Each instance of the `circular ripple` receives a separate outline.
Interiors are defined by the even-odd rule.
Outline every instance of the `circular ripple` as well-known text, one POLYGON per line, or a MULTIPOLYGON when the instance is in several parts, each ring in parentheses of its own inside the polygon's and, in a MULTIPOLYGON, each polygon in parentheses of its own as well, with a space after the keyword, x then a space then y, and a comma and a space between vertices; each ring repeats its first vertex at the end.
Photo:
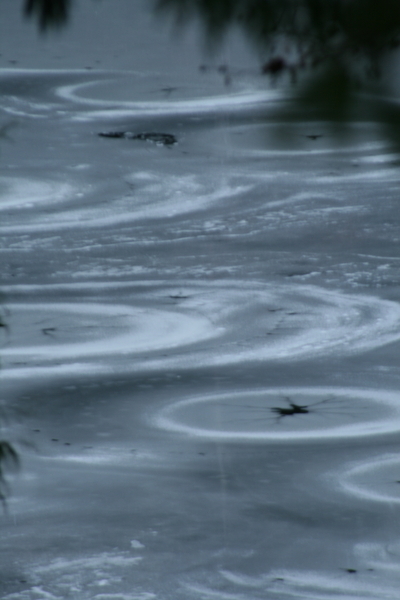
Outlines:
MULTIPOLYGON (((354 464, 338 477, 343 490, 351 494, 364 499, 385 502, 396 503, 400 503, 400 454, 389 454, 376 457, 368 461, 364 461, 354 464)), ((335 477, 335 484, 338 478, 335 477)))
POLYGON ((362 437, 400 431, 400 417, 399 394, 386 392, 346 388, 293 388, 269 388, 251 392, 229 393, 196 397, 174 403, 165 408, 154 417, 154 423, 161 428, 194 436, 230 440, 279 442, 298 441, 312 441, 323 439, 362 437))
POLYGON ((103 304, 79 303, 51 303, 21 304, 10 305, 6 321, 10 332, 4 339, 4 346, 0 349, 4 366, 14 366, 22 360, 55 361, 145 352, 184 345, 215 335, 215 330, 206 317, 163 310, 103 304))

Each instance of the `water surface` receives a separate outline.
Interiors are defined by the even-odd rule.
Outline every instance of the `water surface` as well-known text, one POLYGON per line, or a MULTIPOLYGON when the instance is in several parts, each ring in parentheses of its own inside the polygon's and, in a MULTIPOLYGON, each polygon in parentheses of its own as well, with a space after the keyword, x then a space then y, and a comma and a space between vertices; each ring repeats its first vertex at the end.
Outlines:
MULTIPOLYGON (((398 598, 399 579, 399 396, 400 296, 398 158, 373 122, 354 122, 350 139, 339 143, 326 122, 302 122, 292 126, 292 139, 284 138, 275 111, 284 100, 278 90, 270 89, 254 68, 238 69, 228 87, 216 68, 201 72, 193 45, 185 58, 155 52, 155 38, 139 34, 148 13, 139 11, 131 48, 152 47, 141 65, 132 49, 131 63, 124 53, 99 60, 77 24, 60 42, 62 59, 47 55, 37 42, 31 57, 16 49, 19 64, 1 72, 1 122, 10 125, 1 144, 0 201, 2 318, 9 327, 2 332, 2 398, 8 410, 24 415, 8 423, 6 434, 17 446, 23 459, 21 473, 12 479, 9 512, 1 517, 1 593, 5 600, 57 599, 138 600, 181 598, 317 600, 398 598), (99 137, 100 132, 167 133, 177 137, 173 146, 137 139, 99 137), (81 39, 81 53, 65 51, 72 36, 81 39)), ((109 13, 101 9, 95 15, 104 33, 109 13)), ((232 67, 243 58, 232 47, 232 67)), ((6 38, 6 54, 18 47, 6 38)), ((110 35, 109 49, 121 43, 110 35)))

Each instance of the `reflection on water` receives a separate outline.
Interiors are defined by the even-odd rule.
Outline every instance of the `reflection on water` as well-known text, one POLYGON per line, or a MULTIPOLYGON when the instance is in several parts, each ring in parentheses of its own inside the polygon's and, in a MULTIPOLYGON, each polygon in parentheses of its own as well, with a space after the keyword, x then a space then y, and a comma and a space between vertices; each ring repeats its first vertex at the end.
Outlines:
MULTIPOLYGON (((166 598, 172 589, 177 598, 308 598, 378 597, 381 591, 394 600, 394 584, 372 574, 355 547, 355 540, 376 545, 392 536, 389 525, 381 526, 381 508, 362 509, 355 503, 370 500, 378 467, 354 473, 348 463, 358 450, 365 461, 371 445, 378 450, 400 430, 396 382, 400 313, 396 291, 400 279, 397 253, 398 175, 394 158, 372 124, 353 126, 359 135, 351 146, 333 146, 326 122, 296 126, 297 149, 269 133, 280 128, 272 119, 268 125, 259 118, 260 90, 249 80, 239 94, 189 92, 146 106, 153 84, 132 74, 132 99, 126 98, 127 76, 89 75, 90 85, 82 86, 82 74, 30 75, 30 95, 15 92, 27 73, 5 76, 4 112, 17 109, 26 126, 17 128, 1 178, 2 285, 7 301, 9 331, 2 346, 2 382, 21 405, 29 407, 25 436, 36 451, 24 451, 24 471, 14 484, 10 507, 18 518, 3 529, 12 562, 25 540, 24 568, 18 569, 7 561, 3 597, 11 600, 72 594, 85 600, 166 598), (170 147, 122 137, 101 139, 100 131, 169 132, 178 140, 170 147), (333 486, 338 504, 329 503, 333 486), (335 466, 335 478, 322 479, 335 466)), ((396 495, 395 465, 383 460, 384 474, 395 488, 391 495, 380 489, 384 505, 396 495)), ((9 464, 14 460, 9 446, 2 446, 9 464)))
MULTIPOLYGON (((260 71, 271 78, 276 84, 277 79, 300 84, 291 88, 286 104, 277 111, 277 118, 284 121, 325 120, 333 124, 332 132, 339 136, 350 133, 344 125, 355 119, 374 120, 381 122, 385 134, 398 148, 400 115, 397 103, 392 101, 382 103, 377 95, 390 95, 392 72, 387 68, 388 58, 399 46, 400 10, 396 0, 387 0, 377 3, 373 0, 365 0, 328 2, 321 0, 311 2, 300 0, 294 3, 290 0, 278 2, 260 2, 256 0, 216 0, 212 2, 199 2, 195 0, 154 0, 146 9, 153 8, 156 15, 168 18, 172 16, 179 29, 193 20, 198 21, 205 32, 209 50, 217 47, 230 31, 242 30, 256 50, 255 62, 260 63, 260 71), (359 96, 362 88, 369 96, 359 96), (383 72, 390 76, 381 77, 383 72)), ((42 31, 68 23, 72 7, 69 0, 25 0, 24 11, 26 17, 35 18, 42 31)), ((225 64, 218 67, 228 86, 235 76, 229 65, 225 64)), ((118 11, 111 10, 111 19, 118 20, 118 11)), ((280 133, 289 134, 290 128, 280 133)), ((166 90, 176 90, 167 86, 166 90)))
POLYGON ((271 52, 275 52, 274 61, 265 66, 271 73, 277 74, 289 66, 315 66, 322 61, 336 56, 342 59, 364 54, 371 62, 378 59, 380 54, 397 44, 400 21, 400 8, 394 0, 385 0, 378 5, 371 0, 360 0, 350 3, 342 0, 327 3, 322 0, 311 2, 300 0, 294 3, 289 0, 260 2, 256 0, 214 0, 214 2, 199 2, 195 0, 156 0, 156 10, 173 13, 178 23, 184 23, 191 18, 198 17, 211 39, 222 37, 228 28, 234 25, 241 26, 256 44, 269 48, 271 52), (276 54, 279 42, 284 56, 276 54), (292 64, 287 58, 291 51, 292 64))
POLYGON ((24 9, 25 16, 29 18, 35 17, 41 30, 44 31, 51 27, 59 27, 63 25, 68 21, 70 14, 71 0, 25 0, 24 9))
MULTIPOLYGON (((9 441, 5 439, 0 439, 0 502, 3 506, 3 508, 7 508, 6 501, 10 491, 10 487, 7 481, 6 476, 7 471, 18 469, 20 463, 19 456, 13 444, 9 441)), ((1 306, 0 317, 0 368, 3 366, 1 360, 1 351, 8 340, 9 332, 9 324, 3 313, 7 312, 1 306)), ((6 430, 10 420, 9 410, 5 403, 5 398, 0 396, 0 433, 1 437, 7 435, 6 430)))
MULTIPOLYGON (((0 501, 5 508, 6 499, 9 493, 10 488, 7 482, 5 474, 9 468, 15 470, 19 465, 19 458, 18 454, 14 448, 9 442, 4 440, 0 440, 0 501)), ((0 419, 2 419, 2 415, 0 413, 0 419)))
POLYGON ((361 88, 375 94, 385 92, 387 83, 380 80, 388 55, 399 46, 400 10, 396 0, 385 0, 381 3, 369 0, 327 2, 322 0, 312 2, 284 0, 277 2, 260 2, 256 0, 216 0, 212 2, 198 2, 194 0, 155 0, 156 12, 164 16, 172 15, 178 28, 185 26, 192 20, 200 21, 210 48, 217 47, 232 29, 240 28, 261 57, 261 71, 275 82, 279 78, 299 85, 292 88, 292 101, 277 112, 277 117, 284 121, 325 120, 334 124, 332 130, 337 135, 349 134, 349 130, 343 124, 354 119, 379 120, 384 124, 386 135, 399 146, 398 127, 400 120, 400 113, 395 103, 384 106, 374 98, 362 99, 358 94, 361 88))

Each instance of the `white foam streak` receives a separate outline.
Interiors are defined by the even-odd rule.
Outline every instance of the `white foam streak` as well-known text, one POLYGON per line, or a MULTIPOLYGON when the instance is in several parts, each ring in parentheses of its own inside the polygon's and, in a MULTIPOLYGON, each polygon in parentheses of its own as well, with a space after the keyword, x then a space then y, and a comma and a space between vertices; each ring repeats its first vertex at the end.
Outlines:
MULTIPOLYGON (((8 177, 0 177, 0 211, 5 210, 31 208, 39 204, 49 204, 62 202, 73 197, 76 192, 75 188, 69 183, 63 183, 44 181, 40 181, 32 179, 8 177)), ((4 229, 8 230, 8 226, 4 229)))
POLYGON ((290 598, 314 600, 398 600, 398 589, 395 585, 383 581, 381 586, 370 577, 361 579, 352 575, 348 575, 337 573, 333 574, 328 572, 285 570, 274 570, 258 577, 244 576, 240 574, 221 572, 225 579, 234 584, 238 585, 243 589, 231 592, 220 589, 213 589, 201 584, 185 584, 186 589, 201 598, 219 600, 260 600, 266 598, 290 598))
POLYGON ((225 600, 250 600, 248 595, 237 593, 230 593, 218 590, 214 590, 206 587, 207 586, 196 584, 187 584, 185 586, 187 590, 195 594, 197 598, 206 598, 225 600))
POLYGON ((338 174, 333 176, 327 175, 315 177, 315 183, 335 183, 339 181, 346 181, 353 182, 371 180, 380 180, 384 182, 393 181, 399 181, 399 173, 397 169, 393 168, 384 169, 380 167, 375 169, 369 169, 368 172, 363 170, 359 173, 343 174, 338 174))
POLYGON ((367 542, 356 544, 354 552, 357 559, 363 562, 363 564, 370 568, 382 571, 384 571, 384 577, 394 579, 400 586, 400 572, 399 568, 400 552, 400 541, 385 543, 367 542))
POLYGON ((82 570, 113 566, 120 567, 127 567, 137 565, 142 559, 142 557, 134 556, 129 556, 128 553, 113 554, 109 553, 103 553, 98 555, 69 560, 62 558, 52 560, 49 564, 36 568, 36 573, 48 573, 56 571, 73 570, 82 570))
POLYGON ((138 593, 129 594, 119 593, 105 593, 97 594, 93 596, 93 600, 154 600, 158 597, 155 594, 146 592, 140 592, 138 593))
POLYGON ((166 115, 197 115, 207 113, 216 114, 230 110, 244 110, 262 105, 271 100, 279 97, 279 93, 268 90, 258 90, 183 100, 145 101, 135 101, 109 100, 90 98, 79 95, 79 92, 104 81, 62 86, 55 91, 58 97, 80 104, 99 107, 99 110, 75 115, 74 120, 80 121, 85 120, 110 118, 114 119, 133 115, 143 117, 166 115))
MULTIPOLYGON (((163 177, 156 173, 147 173, 147 178, 141 177, 142 173, 126 177, 126 181, 133 182, 139 189, 135 195, 127 195, 115 198, 108 206, 82 206, 78 209, 60 210, 52 214, 42 215, 36 220, 30 219, 29 223, 10 224, 0 227, 0 231, 7 233, 15 233, 85 229, 92 227, 106 227, 119 225, 147 219, 171 218, 177 216, 205 210, 211 205, 222 200, 239 196, 251 189, 252 185, 236 185, 228 179, 218 181, 216 186, 193 176, 180 177, 168 176, 163 177)), ((35 191, 35 183, 28 181, 22 185, 26 196, 18 195, 18 190, 9 194, 4 202, 4 208, 14 207, 14 197, 17 207, 20 197, 25 199, 20 201, 21 206, 30 208, 34 203, 66 200, 72 195, 72 186, 67 186, 63 190, 50 188, 48 193, 45 193, 47 183, 36 183, 40 191, 36 196, 29 196, 31 185, 35 191)), ((3 203, 0 197, 0 211, 3 203)), ((80 197, 85 194, 80 192, 80 197)))
POLYGON ((347 494, 369 501, 382 502, 393 505, 400 504, 400 486, 398 482, 400 465, 400 454, 384 454, 371 459, 354 463, 339 472, 335 472, 327 474, 328 481, 336 487, 338 483, 341 490, 347 494))

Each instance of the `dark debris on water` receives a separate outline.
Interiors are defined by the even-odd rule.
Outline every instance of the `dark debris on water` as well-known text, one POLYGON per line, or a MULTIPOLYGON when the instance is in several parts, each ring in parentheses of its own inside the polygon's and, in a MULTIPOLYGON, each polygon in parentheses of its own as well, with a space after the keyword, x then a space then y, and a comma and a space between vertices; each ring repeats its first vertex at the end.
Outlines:
POLYGON ((149 141, 159 145, 171 146, 177 143, 177 138, 173 134, 165 133, 150 132, 146 133, 135 133, 127 131, 111 131, 109 132, 101 132, 98 134, 100 137, 129 139, 134 140, 149 141))

